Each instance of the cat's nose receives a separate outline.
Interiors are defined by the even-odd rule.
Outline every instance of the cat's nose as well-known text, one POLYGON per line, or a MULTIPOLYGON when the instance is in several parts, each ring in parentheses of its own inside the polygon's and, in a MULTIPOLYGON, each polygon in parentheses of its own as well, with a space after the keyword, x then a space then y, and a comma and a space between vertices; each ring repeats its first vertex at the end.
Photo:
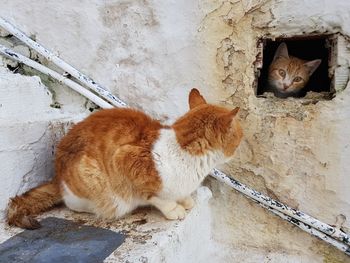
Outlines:
POLYGON ((283 89, 286 90, 289 88, 289 85, 283 84, 283 89))

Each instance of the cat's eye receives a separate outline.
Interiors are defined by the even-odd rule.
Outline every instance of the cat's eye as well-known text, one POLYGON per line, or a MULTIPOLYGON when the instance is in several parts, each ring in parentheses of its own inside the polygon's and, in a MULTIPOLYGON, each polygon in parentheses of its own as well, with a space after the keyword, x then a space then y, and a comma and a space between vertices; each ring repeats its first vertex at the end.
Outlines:
POLYGON ((294 82, 301 82, 302 80, 302 78, 298 76, 294 78, 293 81, 294 82))
POLYGON ((280 76, 284 78, 286 76, 286 72, 282 69, 281 69, 278 71, 280 76))

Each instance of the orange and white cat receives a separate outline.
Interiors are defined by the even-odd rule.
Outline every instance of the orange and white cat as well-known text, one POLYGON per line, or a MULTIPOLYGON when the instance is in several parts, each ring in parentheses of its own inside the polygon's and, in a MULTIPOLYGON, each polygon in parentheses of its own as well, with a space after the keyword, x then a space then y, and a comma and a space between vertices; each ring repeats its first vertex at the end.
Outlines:
POLYGON ((233 155, 242 138, 242 131, 236 116, 239 108, 231 110, 206 103, 198 90, 192 89, 189 95, 190 110, 171 126, 165 126, 141 112, 133 109, 114 109, 102 110, 93 114, 73 127, 61 141, 58 146, 55 158, 55 168, 56 174, 52 181, 37 187, 19 196, 14 197, 9 204, 7 218, 9 224, 28 229, 38 228, 40 225, 33 216, 50 208, 56 204, 64 202, 67 207, 75 211, 93 213, 102 218, 111 219, 121 217, 139 206, 152 205, 159 209, 167 219, 184 219, 186 209, 193 208, 194 202, 191 195, 214 167, 229 160, 233 155))
POLYGON ((289 56, 287 46, 285 43, 281 43, 277 49, 274 56, 273 60, 269 67, 268 80, 269 90, 273 92, 275 96, 279 97, 284 98, 291 96, 298 97, 305 86, 308 82, 310 77, 318 67, 322 61, 318 59, 310 61, 306 61, 292 56, 289 56))

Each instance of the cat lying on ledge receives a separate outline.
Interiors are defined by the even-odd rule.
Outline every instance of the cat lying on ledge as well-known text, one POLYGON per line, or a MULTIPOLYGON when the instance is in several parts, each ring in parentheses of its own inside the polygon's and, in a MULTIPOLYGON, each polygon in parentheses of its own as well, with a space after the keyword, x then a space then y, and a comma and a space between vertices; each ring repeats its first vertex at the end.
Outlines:
POLYGON ((159 209, 167 219, 184 219, 186 209, 190 209, 195 205, 191 195, 214 167, 229 160, 233 155, 242 138, 242 131, 236 116, 239 107, 232 110, 208 104, 197 89, 192 89, 189 95, 189 111, 170 126, 165 126, 141 112, 133 109, 116 109, 100 110, 74 126, 61 141, 58 146, 55 158, 55 177, 49 182, 11 199, 8 207, 7 220, 10 225, 31 229, 40 227, 39 222, 32 217, 62 202, 69 208, 75 211, 92 213, 107 220, 120 217, 140 206, 152 205, 159 209))

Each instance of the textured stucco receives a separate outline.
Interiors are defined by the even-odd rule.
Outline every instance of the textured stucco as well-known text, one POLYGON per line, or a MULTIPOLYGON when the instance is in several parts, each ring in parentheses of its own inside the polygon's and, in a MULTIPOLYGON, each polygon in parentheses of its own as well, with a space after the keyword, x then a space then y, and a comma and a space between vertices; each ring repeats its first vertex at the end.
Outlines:
MULTIPOLYGON (((212 1, 148 1, 144 0, 130 1, 44 1, 34 0, 27 4, 17 0, 7 1, 2 0, 0 15, 8 19, 45 46, 110 90, 131 105, 142 109, 156 117, 169 122, 187 110, 187 92, 194 86, 199 87, 208 100, 212 102, 241 107, 240 117, 244 128, 245 137, 234 161, 222 168, 241 181, 291 206, 304 211, 330 224, 340 224, 345 229, 350 229, 350 165, 349 161, 350 153, 349 141, 350 133, 350 88, 339 92, 333 100, 314 103, 305 99, 278 100, 274 98, 257 98, 252 87, 254 80, 254 63, 257 53, 257 40, 263 36, 274 37, 318 33, 338 33, 345 39, 349 39, 350 33, 349 15, 350 2, 346 0, 272 1, 253 0, 212 1)), ((344 262, 350 260, 339 252, 272 215, 225 186, 213 180, 207 180, 213 191, 212 205, 214 230, 213 237, 224 246, 238 248, 248 247, 267 255, 277 251, 297 255, 306 262, 344 262)), ((58 84, 43 80, 51 93, 54 101, 61 105, 60 113, 72 117, 85 112, 86 101, 58 84)), ((350 65, 347 53, 337 61, 346 68, 350 65)), ((23 160, 34 157, 23 151, 23 160)), ((8 187, 16 188, 21 181, 20 177, 15 179, 19 182, 8 187)), ((30 107, 30 101, 24 101, 21 107, 30 107)), ((27 173, 24 168, 16 173, 22 176, 27 173)), ((10 151, 5 152, 6 158, 10 160, 10 151)), ((7 197, 18 191, 11 189, 7 197)), ((42 103, 49 98, 41 98, 42 103)), ((42 116, 54 116, 50 113, 42 116)))
POLYGON ((71 124, 73 120, 81 119, 85 115, 79 114, 72 116, 57 109, 50 107, 53 101, 51 92, 42 82, 39 77, 35 77, 23 76, 19 74, 14 74, 2 67, 0 70, 0 91, 1 95, 0 102, 0 148, 1 168, 0 179, 1 183, 0 200, 0 216, 2 216, 8 202, 9 198, 21 193, 38 184, 49 179, 53 174, 53 162, 54 148, 58 141, 67 130, 71 124))
MULTIPOLYGON (((349 14, 350 4, 345 1, 302 1, 267 1, 236 1, 219 3, 206 18, 207 31, 202 34, 203 39, 216 33, 221 28, 227 28, 226 32, 221 35, 222 40, 216 56, 224 74, 222 78, 223 86, 231 96, 225 101, 242 107, 241 116, 245 133, 245 140, 238 151, 236 159, 223 169, 243 182, 291 206, 306 212, 330 224, 336 224, 337 218, 350 218, 350 195, 349 164, 347 160, 350 155, 348 137, 349 139, 349 89, 342 90, 332 101, 321 101, 315 104, 307 100, 293 99, 284 100, 256 98, 253 93, 254 70, 253 65, 257 55, 256 44, 258 39, 265 36, 271 37, 300 35, 310 33, 339 33, 348 39, 348 26, 345 22, 349 14)), ((212 205, 218 220, 214 221, 220 231, 215 235, 219 240, 236 245, 262 246, 274 250, 291 250, 296 253, 311 254, 318 261, 331 259, 330 254, 339 256, 338 261, 350 260, 337 253, 333 254, 331 249, 263 211, 228 189, 213 181, 208 183, 217 189, 213 191, 218 205, 212 205), (221 225, 231 225, 223 229, 221 225)), ((349 68, 349 57, 345 54, 341 54, 339 64, 344 62, 349 68)), ((337 220, 345 229, 349 227, 349 220, 337 220)))

